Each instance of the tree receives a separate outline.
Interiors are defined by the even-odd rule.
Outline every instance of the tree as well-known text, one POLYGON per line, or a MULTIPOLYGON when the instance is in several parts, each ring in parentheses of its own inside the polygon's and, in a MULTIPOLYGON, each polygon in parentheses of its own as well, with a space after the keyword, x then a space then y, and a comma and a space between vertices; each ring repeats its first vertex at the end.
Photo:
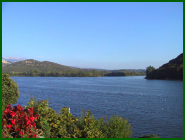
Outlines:
POLYGON ((30 70, 30 76, 34 76, 34 71, 32 70, 30 70))
POLYGON ((155 76, 155 68, 152 66, 150 66, 146 68, 146 78, 149 79, 153 79, 155 76))
POLYGON ((69 77, 71 76, 71 71, 69 70, 66 71, 66 76, 69 77))
POLYGON ((93 70, 93 72, 92 72, 94 77, 98 77, 99 76, 99 72, 97 70, 93 70))
POLYGON ((34 70, 34 73, 37 75, 39 75, 39 70, 34 70))
POLYGON ((2 74, 2 112, 8 104, 14 104, 16 103, 19 96, 18 86, 16 82, 10 78, 8 74, 2 74))

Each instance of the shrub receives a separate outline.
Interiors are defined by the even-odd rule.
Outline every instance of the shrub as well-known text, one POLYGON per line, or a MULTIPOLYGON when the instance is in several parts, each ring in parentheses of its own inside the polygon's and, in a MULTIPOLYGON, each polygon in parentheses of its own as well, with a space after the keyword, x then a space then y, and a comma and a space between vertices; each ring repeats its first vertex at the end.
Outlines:
POLYGON ((50 124, 51 128, 51 137, 56 138, 56 137, 59 138, 76 138, 81 136, 80 132, 77 128, 75 124, 76 120, 77 121, 79 120, 71 114, 67 108, 62 108, 59 114, 58 113, 58 118, 55 120, 50 124))
POLYGON ((102 128, 102 132, 105 134, 106 138, 130 138, 132 134, 131 128, 131 124, 126 124, 128 123, 128 119, 124 119, 120 117, 117 115, 113 116, 111 116, 110 120, 106 120, 108 121, 104 123, 102 128))
POLYGON ((33 107, 34 109, 34 114, 38 114, 39 116, 37 120, 36 121, 36 127, 42 131, 43 132, 42 135, 43 137, 48 138, 50 137, 50 123, 57 118, 57 116, 56 111, 55 111, 48 107, 49 106, 48 101, 48 100, 37 101, 35 97, 33 99, 32 97, 30 102, 28 102, 28 106, 25 106, 25 108, 28 108, 33 107))
POLYGON ((81 116, 80 121, 76 121, 76 124, 79 129, 81 134, 80 137, 83 138, 103 138, 104 136, 104 135, 101 130, 101 128, 100 130, 103 120, 103 118, 102 118, 99 120, 95 120, 94 116, 92 114, 91 116, 91 111, 88 110, 87 113, 85 110, 84 113, 81 109, 81 116))
POLYGON ((2 74, 2 111, 4 111, 4 110, 8 104, 14 104, 16 103, 19 96, 18 86, 16 82, 10 78, 8 74, 2 74))
POLYGON ((34 121, 38 118, 38 114, 34 115, 33 114, 34 109, 33 108, 29 108, 25 109, 22 106, 18 105, 12 108, 10 105, 7 105, 2 116, 2 134, 4 138, 6 137, 11 138, 9 137, 18 138, 36 138, 37 136, 36 129, 37 129, 34 121))
POLYGON ((39 114, 39 116, 37 120, 36 119, 36 124, 37 128, 43 131, 43 135, 41 135, 45 137, 58 138, 70 138, 68 137, 74 138, 79 136, 79 133, 74 124, 76 119, 66 108, 62 108, 59 114, 55 113, 57 112, 55 111, 49 107, 48 100, 37 101, 35 98, 32 98, 30 102, 28 102, 28 107, 32 107, 35 108, 34 113, 35 114, 39 114))
POLYGON ((30 99, 32 100, 28 103, 28 107, 33 107, 34 109, 34 114, 39 114, 39 116, 37 120, 36 119, 36 124, 37 128, 43 132, 42 136, 46 137, 55 138, 129 138, 132 134, 132 132, 130 126, 132 125, 128 124, 128 119, 123 119, 117 115, 114 115, 116 116, 110 118, 110 120, 104 121, 102 116, 101 118, 96 120, 90 111, 81 111, 81 117, 79 118, 75 117, 70 113, 69 112, 67 108, 63 108, 61 109, 59 114, 55 113, 57 112, 50 108, 47 100, 37 101, 35 100, 37 99, 30 99))

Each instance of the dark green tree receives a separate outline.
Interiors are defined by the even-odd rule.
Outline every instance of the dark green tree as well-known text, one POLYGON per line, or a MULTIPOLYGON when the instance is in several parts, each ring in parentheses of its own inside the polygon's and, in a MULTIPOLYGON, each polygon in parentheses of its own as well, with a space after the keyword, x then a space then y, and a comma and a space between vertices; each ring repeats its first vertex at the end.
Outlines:
POLYGON ((10 78, 8 74, 2 74, 2 112, 8 104, 14 104, 16 103, 19 96, 18 86, 16 82, 10 78))
POLYGON ((155 68, 152 66, 150 66, 146 68, 146 78, 149 79, 153 79, 155 76, 155 68))

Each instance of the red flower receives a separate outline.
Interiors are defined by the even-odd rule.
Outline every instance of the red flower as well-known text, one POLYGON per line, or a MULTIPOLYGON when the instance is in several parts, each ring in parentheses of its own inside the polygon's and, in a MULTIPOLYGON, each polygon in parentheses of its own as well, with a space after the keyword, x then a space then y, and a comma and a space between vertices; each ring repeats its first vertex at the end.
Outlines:
POLYGON ((19 103, 17 106, 17 109, 20 109, 21 107, 19 103))
POLYGON ((34 134, 34 138, 36 138, 36 134, 34 134))
POLYGON ((34 119, 33 114, 32 116, 31 114, 30 119, 33 123, 34 119))
POLYGON ((20 134, 23 135, 24 135, 24 132, 20 131, 20 134))
POLYGON ((10 109, 12 107, 9 105, 8 104, 6 108, 10 109))
POLYGON ((17 107, 18 110, 20 111, 24 109, 25 108, 19 105, 21 104, 18 104, 17 107))
MULTIPOLYGON (((28 127, 31 128, 31 124, 30 123, 28 127)), ((31 133, 31 132, 30 131, 30 133, 31 133)))
POLYGON ((34 110, 33 106, 32 108, 28 108, 28 110, 27 108, 28 112, 33 114, 34 110))
POLYGON ((16 113, 15 112, 11 112, 10 116, 11 114, 13 118, 15 115, 16 117, 16 113))
POLYGON ((23 117, 27 120, 28 120, 28 117, 27 116, 23 117))
POLYGON ((9 109, 5 109, 4 112, 6 115, 10 110, 9 109))
POLYGON ((39 116, 37 113, 35 116, 35 118, 36 120, 39 116))
POLYGON ((16 119, 12 120, 11 121, 14 126, 16 123, 16 119))
POLYGON ((29 125, 30 124, 30 120, 29 119, 26 123, 26 125, 29 125))
POLYGON ((11 128, 13 126, 10 124, 5 126, 8 128, 11 128))

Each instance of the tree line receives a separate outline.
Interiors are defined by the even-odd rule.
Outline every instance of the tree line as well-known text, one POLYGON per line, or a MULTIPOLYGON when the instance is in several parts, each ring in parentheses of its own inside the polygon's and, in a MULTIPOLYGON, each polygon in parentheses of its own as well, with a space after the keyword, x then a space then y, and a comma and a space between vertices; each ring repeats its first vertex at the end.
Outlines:
POLYGON ((181 67, 175 67, 173 66, 169 68, 164 68, 156 69, 152 66, 148 66, 150 67, 147 67, 146 72, 146 79, 166 79, 179 80, 183 80, 183 66, 181 67))
POLYGON ((135 72, 129 71, 124 71, 112 72, 102 71, 98 71, 94 69, 95 70, 89 71, 82 71, 72 70, 62 71, 64 72, 60 71, 53 71, 55 72, 47 71, 49 70, 43 72, 43 71, 36 70, 32 70, 25 72, 9 72, 7 73, 11 76, 25 76, 38 77, 36 76, 45 77, 95 77, 112 76, 135 76, 144 75, 146 74, 142 72, 142 73, 135 72))
POLYGON ((157 69, 156 69, 152 66, 147 67, 146 70, 146 79, 166 79, 179 80, 183 80, 183 53, 182 53, 174 59, 170 60, 168 63, 164 64, 160 67, 157 69))

